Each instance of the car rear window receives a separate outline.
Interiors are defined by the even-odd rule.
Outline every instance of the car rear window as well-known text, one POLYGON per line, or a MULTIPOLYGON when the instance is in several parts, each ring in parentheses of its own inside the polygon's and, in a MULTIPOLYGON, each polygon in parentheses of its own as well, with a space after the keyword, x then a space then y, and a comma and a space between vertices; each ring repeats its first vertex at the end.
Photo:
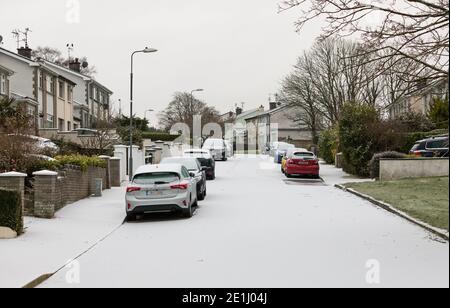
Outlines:
POLYGON ((303 152, 296 152, 292 155, 296 157, 309 158, 314 158, 314 154, 313 153, 303 152))
POLYGON ((189 170, 198 170, 199 168, 197 161, 195 158, 167 158, 169 159, 165 159, 161 162, 164 164, 180 164, 184 166, 189 170))
POLYGON ((146 185, 159 184, 176 182, 180 180, 180 176, 176 173, 166 172, 156 172, 158 173, 153 173, 137 174, 134 178, 133 182, 137 184, 146 185))
POLYGON ((199 163, 200 161, 201 166, 206 167, 212 167, 212 161, 209 159, 202 158, 198 158, 199 163))

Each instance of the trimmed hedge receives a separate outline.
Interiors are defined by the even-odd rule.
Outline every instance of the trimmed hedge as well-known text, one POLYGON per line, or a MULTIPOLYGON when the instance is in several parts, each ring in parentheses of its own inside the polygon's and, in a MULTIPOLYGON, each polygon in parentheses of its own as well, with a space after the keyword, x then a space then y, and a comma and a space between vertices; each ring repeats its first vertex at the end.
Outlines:
POLYGON ((405 154, 393 151, 386 151, 388 152, 384 152, 375 154, 369 163, 369 166, 371 178, 375 179, 379 179, 380 175, 380 160, 384 158, 386 158, 399 159, 405 158, 409 157, 405 154))
POLYGON ((9 228, 20 234, 23 232, 23 221, 22 210, 21 197, 18 192, 4 190, 0 190, 0 226, 9 228))
POLYGON ((98 157, 91 157, 79 155, 70 155, 66 156, 57 156, 55 159, 62 165, 72 165, 80 167, 82 171, 86 171, 89 167, 97 167, 106 168, 106 162, 102 159, 98 157))
POLYGON ((159 140, 167 142, 171 142, 175 140, 181 136, 182 135, 171 135, 167 133, 153 132, 142 132, 141 135, 143 139, 150 139, 153 141, 159 141, 159 140))

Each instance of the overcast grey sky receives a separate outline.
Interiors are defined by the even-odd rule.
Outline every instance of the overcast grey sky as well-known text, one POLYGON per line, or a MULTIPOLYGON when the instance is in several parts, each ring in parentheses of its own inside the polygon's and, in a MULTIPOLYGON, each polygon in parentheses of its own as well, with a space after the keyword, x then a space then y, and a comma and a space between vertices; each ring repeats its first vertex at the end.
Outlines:
POLYGON ((233 110, 236 103, 246 102, 246 108, 254 108, 263 104, 267 106, 269 94, 277 92, 281 81, 295 63, 302 51, 309 48, 320 31, 320 24, 310 24, 300 33, 295 32, 294 23, 300 12, 296 10, 279 14, 277 8, 278 0, 130 0, 126 1, 96 0, 78 0, 80 7, 78 23, 76 11, 77 0, 0 0, 0 34, 5 37, 3 47, 12 50, 17 47, 11 33, 12 29, 30 27, 33 31, 30 35, 30 47, 51 46, 66 51, 65 45, 72 42, 75 46, 74 54, 78 56, 86 55, 98 71, 96 79, 114 91, 114 101, 122 99, 124 112, 128 112, 129 92, 129 58, 132 51, 149 46, 160 50, 155 54, 136 56, 135 102, 138 115, 143 117, 145 109, 152 108, 159 111, 166 107, 175 91, 189 91, 195 88, 205 88, 205 92, 196 95, 222 112, 233 110))

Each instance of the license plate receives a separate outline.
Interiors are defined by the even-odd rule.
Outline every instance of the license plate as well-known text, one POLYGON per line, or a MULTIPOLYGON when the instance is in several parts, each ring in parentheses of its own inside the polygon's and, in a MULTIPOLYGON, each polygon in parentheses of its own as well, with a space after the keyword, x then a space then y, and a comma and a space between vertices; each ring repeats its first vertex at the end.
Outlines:
POLYGON ((307 162, 300 162, 297 164, 302 165, 309 165, 309 163, 307 162))
POLYGON ((158 191, 148 191, 150 190, 146 191, 146 196, 158 196, 162 195, 162 192, 158 191))

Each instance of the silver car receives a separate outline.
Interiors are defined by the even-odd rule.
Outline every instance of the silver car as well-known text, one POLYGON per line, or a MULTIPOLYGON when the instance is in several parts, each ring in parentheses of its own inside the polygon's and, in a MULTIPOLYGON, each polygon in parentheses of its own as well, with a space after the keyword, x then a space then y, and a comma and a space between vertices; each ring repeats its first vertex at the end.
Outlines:
POLYGON ((194 209, 197 205, 197 182, 189 173, 186 167, 180 164, 166 164, 164 165, 148 165, 140 167, 134 176, 126 191, 126 212, 128 221, 135 220, 137 215, 152 213, 158 213, 181 212, 184 216, 189 218, 193 216, 194 209))
POLYGON ((196 179, 197 185, 197 199, 202 202, 206 197, 207 194, 206 181, 207 183, 206 174, 207 167, 202 167, 200 162, 197 158, 189 157, 171 157, 169 158, 164 158, 161 162, 161 164, 181 164, 187 168, 192 177, 196 179))

